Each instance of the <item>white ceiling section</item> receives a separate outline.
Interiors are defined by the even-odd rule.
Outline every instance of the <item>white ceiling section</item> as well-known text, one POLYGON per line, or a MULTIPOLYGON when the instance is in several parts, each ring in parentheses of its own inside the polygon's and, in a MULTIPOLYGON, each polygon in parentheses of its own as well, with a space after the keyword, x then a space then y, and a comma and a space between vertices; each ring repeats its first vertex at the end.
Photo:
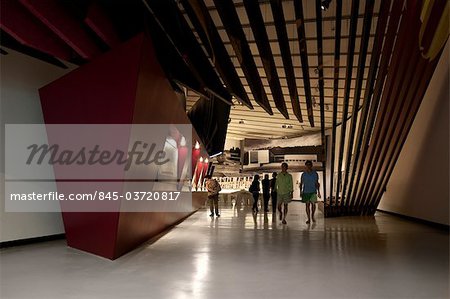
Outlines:
MULTIPOLYGON (((227 138, 233 139, 254 138, 282 138, 300 136, 320 131, 320 108, 319 101, 316 23, 315 0, 301 1, 303 5, 310 80, 313 99, 313 110, 315 127, 311 127, 308 119, 299 48, 299 43, 295 20, 294 4, 293 0, 282 0, 283 8, 290 47, 303 119, 303 123, 299 122, 295 116, 293 111, 270 4, 269 0, 259 1, 262 14, 269 39, 289 116, 288 120, 279 112, 275 105, 266 75, 242 0, 233 1, 256 64, 267 95, 274 114, 270 115, 255 102, 254 98, 215 6, 213 0, 204 0, 206 5, 243 85, 254 107, 254 111, 235 101, 235 105, 231 109, 228 127, 227 138), (292 125, 291 129, 285 126, 292 125)), ((322 11, 323 41, 324 94, 325 104, 325 127, 329 129, 332 125, 333 90, 335 39, 335 1, 331 1, 328 10, 322 11)), ((337 122, 341 123, 343 106, 348 42, 352 0, 343 0, 341 31, 339 91, 337 122)), ((352 79, 349 101, 349 108, 348 115, 350 116, 353 110, 352 104, 358 65, 358 55, 360 47, 364 15, 365 1, 360 1, 352 79)), ((370 62, 371 54, 381 0, 376 0, 373 16, 360 103, 363 104, 364 89, 370 62)), ((188 111, 200 97, 192 91, 188 91, 187 98, 188 111)), ((190 21, 188 16, 184 13, 186 19, 195 33, 195 30, 190 21)), ((183 7, 179 3, 180 9, 184 12, 183 7)), ((200 45, 201 41, 196 33, 200 45)))

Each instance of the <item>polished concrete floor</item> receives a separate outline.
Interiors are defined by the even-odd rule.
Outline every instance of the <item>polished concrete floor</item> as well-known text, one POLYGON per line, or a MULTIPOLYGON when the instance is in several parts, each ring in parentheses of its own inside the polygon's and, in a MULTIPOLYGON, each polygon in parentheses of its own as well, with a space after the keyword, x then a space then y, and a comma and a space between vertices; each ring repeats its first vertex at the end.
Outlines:
POLYGON ((260 213, 254 217, 249 208, 222 208, 222 218, 210 218, 205 210, 199 211, 154 242, 149 243, 115 261, 110 261, 66 247, 64 241, 55 241, 1 250, 1 285, 0 298, 230 298, 449 298, 449 233, 384 214, 365 218, 337 218, 324 220, 319 211, 316 224, 307 225, 303 204, 296 202, 291 204, 287 225, 283 225, 270 214, 266 215, 260 213))

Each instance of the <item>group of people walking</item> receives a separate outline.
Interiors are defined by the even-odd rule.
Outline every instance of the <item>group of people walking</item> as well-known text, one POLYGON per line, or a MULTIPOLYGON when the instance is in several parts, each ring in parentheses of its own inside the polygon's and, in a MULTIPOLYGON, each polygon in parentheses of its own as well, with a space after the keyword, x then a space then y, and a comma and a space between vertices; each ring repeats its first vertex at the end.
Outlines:
MULTIPOLYGON (((273 172, 271 180, 267 173, 262 181, 263 207, 265 213, 269 212, 269 200, 272 199, 272 210, 274 217, 278 209, 279 215, 279 219, 283 224, 287 223, 286 218, 288 211, 288 204, 293 200, 293 181, 292 176, 288 171, 288 163, 281 163, 281 173, 273 172)), ((306 171, 302 173, 300 184, 300 191, 301 201, 306 204, 307 222, 308 225, 311 221, 315 222, 315 214, 317 198, 320 198, 320 187, 318 173, 312 169, 313 165, 312 161, 305 161, 306 171)), ((206 184, 208 192, 208 197, 210 201, 211 216, 220 216, 218 210, 218 195, 220 191, 220 185, 217 181, 209 178, 206 184)), ((258 202, 261 190, 260 185, 260 175, 255 175, 248 192, 252 193, 254 201, 252 209, 253 213, 258 213, 258 202)))

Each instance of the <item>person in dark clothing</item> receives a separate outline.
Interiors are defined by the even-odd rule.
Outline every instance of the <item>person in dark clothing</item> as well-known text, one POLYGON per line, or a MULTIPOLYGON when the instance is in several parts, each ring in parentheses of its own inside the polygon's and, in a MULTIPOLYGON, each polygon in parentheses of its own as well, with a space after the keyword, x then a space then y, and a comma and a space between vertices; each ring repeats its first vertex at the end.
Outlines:
POLYGON ((270 181, 270 186, 272 202, 272 209, 273 213, 276 213, 277 203, 277 199, 276 182, 277 172, 273 172, 272 177, 272 178, 270 181))
POLYGON ((268 204, 270 197, 270 183, 269 176, 267 173, 264 177, 264 178, 262 181, 263 196, 264 204, 264 211, 265 213, 269 212, 268 205, 268 204))
POLYGON ((252 210, 255 213, 259 212, 258 211, 258 202, 260 189, 259 176, 260 175, 255 175, 253 180, 249 189, 249 192, 251 192, 254 200, 252 210))
POLYGON ((207 179, 206 184, 206 188, 208 192, 208 199, 210 203, 210 209, 211 213, 210 216, 213 217, 215 211, 216 217, 220 217, 218 205, 219 201, 219 192, 221 191, 221 187, 217 180, 211 178, 211 175, 207 175, 205 178, 207 179))

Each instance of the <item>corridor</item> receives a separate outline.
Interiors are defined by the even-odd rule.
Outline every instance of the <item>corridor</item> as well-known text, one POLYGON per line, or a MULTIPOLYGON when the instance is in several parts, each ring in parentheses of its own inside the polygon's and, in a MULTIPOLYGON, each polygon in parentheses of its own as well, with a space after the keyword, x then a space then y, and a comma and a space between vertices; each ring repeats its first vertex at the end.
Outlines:
POLYGON ((261 212, 254 218, 249 208, 222 208, 220 218, 209 218, 207 210, 200 210, 157 240, 146 244, 113 262, 108 260, 66 247, 63 240, 5 249, 1 251, 1 298, 228 298, 448 298, 449 266, 449 236, 446 232, 380 213, 373 217, 333 218, 325 220, 319 211, 316 223, 307 226, 303 203, 295 202, 290 205, 288 224, 284 226, 277 220, 273 221, 272 214, 265 215, 261 212))

